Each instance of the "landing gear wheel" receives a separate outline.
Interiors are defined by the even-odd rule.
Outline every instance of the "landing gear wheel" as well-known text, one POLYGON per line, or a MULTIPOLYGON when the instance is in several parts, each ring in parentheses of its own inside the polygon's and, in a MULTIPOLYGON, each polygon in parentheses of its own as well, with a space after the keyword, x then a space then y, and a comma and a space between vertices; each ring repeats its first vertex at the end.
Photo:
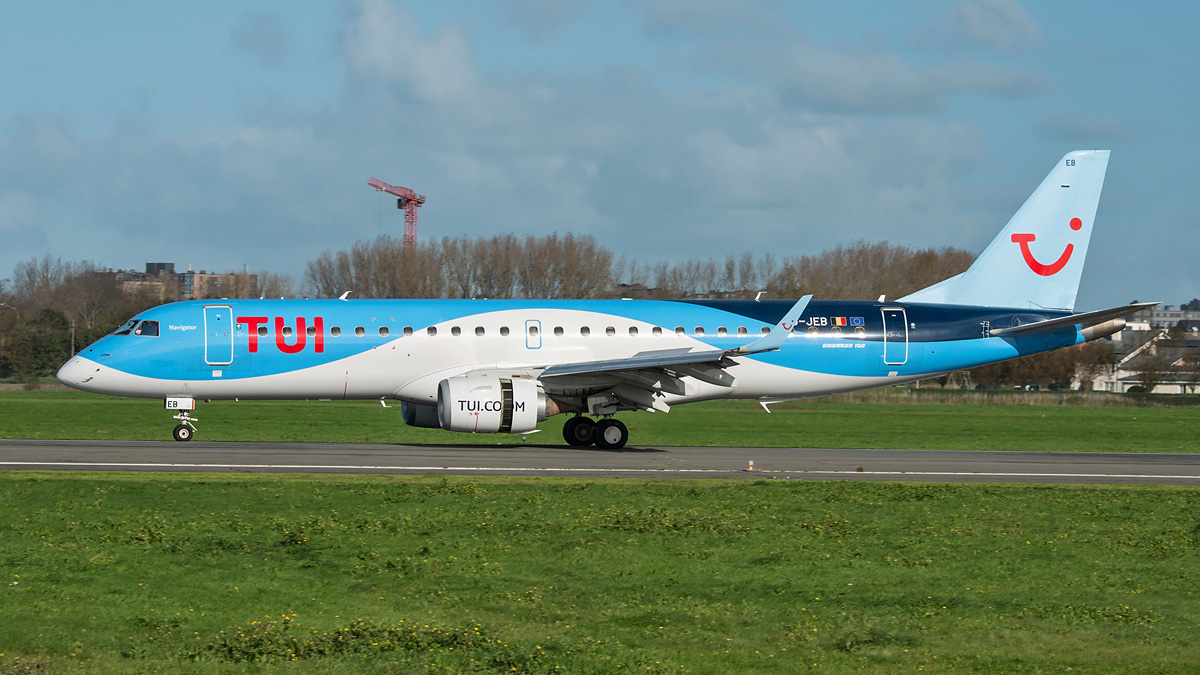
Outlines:
POLYGON ((192 428, 185 424, 180 424, 175 427, 173 431, 173 436, 176 441, 182 442, 191 440, 194 432, 192 428))
POLYGON ((621 422, 614 418, 608 418, 596 423, 593 438, 597 447, 604 449, 615 450, 624 447, 628 440, 629 435, 627 427, 621 422))
POLYGON ((563 435, 566 442, 572 446, 579 447, 585 447, 591 445, 594 440, 594 430, 596 425, 591 419, 580 416, 576 416, 567 420, 563 428, 563 435))

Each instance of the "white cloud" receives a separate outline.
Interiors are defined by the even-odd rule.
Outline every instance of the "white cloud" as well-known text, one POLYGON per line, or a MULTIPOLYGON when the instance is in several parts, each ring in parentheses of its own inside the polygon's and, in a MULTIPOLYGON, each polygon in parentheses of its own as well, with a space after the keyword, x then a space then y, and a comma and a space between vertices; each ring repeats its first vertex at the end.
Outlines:
POLYGON ((951 20, 956 31, 971 41, 1008 52, 1035 44, 1040 40, 1040 29, 1018 0, 966 0, 953 5, 951 9, 951 20))
POLYGON ((469 104, 480 83, 479 73, 471 61, 471 49, 467 37, 455 26, 448 24, 442 26, 431 36, 421 35, 417 18, 385 0, 361 0, 357 3, 358 11, 344 29, 343 47, 348 65, 359 76, 405 85, 417 99, 434 104, 469 104))

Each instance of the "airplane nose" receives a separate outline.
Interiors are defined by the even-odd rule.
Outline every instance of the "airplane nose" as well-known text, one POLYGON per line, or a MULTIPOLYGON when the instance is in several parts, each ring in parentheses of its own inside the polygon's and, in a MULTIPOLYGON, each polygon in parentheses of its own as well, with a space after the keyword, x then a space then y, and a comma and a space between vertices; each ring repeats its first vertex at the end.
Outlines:
POLYGON ((57 379, 63 384, 73 388, 87 390, 87 383, 91 381, 100 369, 98 364, 88 359, 76 355, 63 365, 56 374, 57 379))

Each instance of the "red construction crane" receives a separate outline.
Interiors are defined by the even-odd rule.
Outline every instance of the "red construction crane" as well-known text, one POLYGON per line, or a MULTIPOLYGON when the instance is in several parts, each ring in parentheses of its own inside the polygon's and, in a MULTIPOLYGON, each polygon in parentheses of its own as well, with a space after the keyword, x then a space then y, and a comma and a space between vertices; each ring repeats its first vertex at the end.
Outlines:
POLYGON ((380 191, 386 192, 397 197, 397 208, 405 210, 405 230, 403 240, 404 244, 415 244, 417 233, 417 208, 425 203, 425 197, 406 187, 394 186, 374 178, 370 178, 368 184, 380 191))

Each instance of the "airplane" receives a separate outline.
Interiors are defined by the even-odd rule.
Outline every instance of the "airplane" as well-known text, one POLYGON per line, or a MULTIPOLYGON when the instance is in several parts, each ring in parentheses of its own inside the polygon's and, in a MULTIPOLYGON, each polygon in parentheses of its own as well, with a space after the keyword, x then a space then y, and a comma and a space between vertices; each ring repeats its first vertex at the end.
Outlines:
POLYGON ((1120 331, 1126 316, 1154 302, 1081 313, 1073 310, 1109 157, 1108 150, 1068 152, 966 272, 896 300, 856 301, 815 300, 810 294, 796 300, 443 300, 257 299, 194 300, 167 304, 144 311, 67 361, 56 374, 61 383, 87 392, 160 399, 179 422, 172 434, 178 442, 194 437, 196 399, 380 399, 399 399, 406 424, 460 432, 528 434, 545 418, 566 414, 562 435, 570 446, 616 450, 628 443, 629 429, 614 415, 635 410, 667 413, 673 405, 713 399, 752 399, 768 410, 772 403, 894 385, 1086 342, 1120 331))

